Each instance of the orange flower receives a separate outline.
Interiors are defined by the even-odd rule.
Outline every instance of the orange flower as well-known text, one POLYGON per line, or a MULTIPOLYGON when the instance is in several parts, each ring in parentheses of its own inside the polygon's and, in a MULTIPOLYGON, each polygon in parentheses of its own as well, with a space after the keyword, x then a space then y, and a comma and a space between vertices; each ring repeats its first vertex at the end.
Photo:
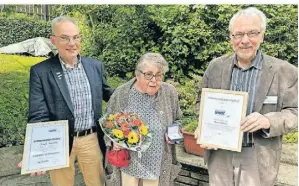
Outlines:
POLYGON ((128 130, 128 124, 126 123, 122 124, 121 127, 122 131, 126 130, 127 128, 128 130))
POLYGON ((127 137, 131 131, 128 129, 124 130, 123 131, 124 136, 126 136, 127 137))
POLYGON ((120 123, 121 128, 123 126, 128 126, 128 124, 127 123, 123 121, 123 122, 120 123))
POLYGON ((120 119, 121 113, 117 113, 115 117, 115 120, 118 121, 120 119))
POLYGON ((134 122, 134 127, 135 125, 139 127, 143 124, 141 120, 137 119, 135 119, 134 122))
POLYGON ((132 120, 129 122, 130 126, 134 127, 132 126, 136 126, 135 122, 133 121, 135 120, 132 120))
POLYGON ((105 121, 105 126, 108 128, 112 128, 113 125, 111 121, 107 121, 106 123, 105 121))

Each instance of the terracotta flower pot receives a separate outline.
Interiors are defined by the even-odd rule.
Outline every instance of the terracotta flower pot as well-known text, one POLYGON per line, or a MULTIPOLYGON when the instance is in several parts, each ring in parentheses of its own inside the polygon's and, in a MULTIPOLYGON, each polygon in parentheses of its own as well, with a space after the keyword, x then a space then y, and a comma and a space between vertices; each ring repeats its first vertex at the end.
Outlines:
POLYGON ((182 131, 184 139, 184 144, 186 152, 191 154, 198 155, 202 157, 204 156, 204 149, 199 146, 201 145, 197 144, 196 143, 196 139, 194 137, 194 133, 188 132, 187 132, 183 129, 182 131))

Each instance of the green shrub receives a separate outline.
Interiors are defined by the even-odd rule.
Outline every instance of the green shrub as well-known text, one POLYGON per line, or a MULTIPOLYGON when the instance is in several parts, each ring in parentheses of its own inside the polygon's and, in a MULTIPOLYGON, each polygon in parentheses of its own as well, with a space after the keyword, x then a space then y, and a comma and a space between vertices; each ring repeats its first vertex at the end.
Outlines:
POLYGON ((298 131, 290 133, 284 135, 283 138, 283 142, 288 143, 298 143, 298 131))
POLYGON ((23 144, 24 136, 24 130, 27 122, 28 110, 28 73, 11 71, 12 72, 0 73, 1 86, 0 93, 0 131, 1 134, 0 139, 0 147, 14 145, 19 144, 23 144))
POLYGON ((191 78, 179 79, 182 81, 180 82, 176 82, 172 80, 167 80, 167 82, 175 86, 179 95, 179 103, 183 114, 182 121, 183 127, 184 127, 188 126, 189 130, 190 131, 191 131, 197 127, 196 110, 196 103, 198 92, 201 86, 202 82, 202 77, 194 74, 190 74, 191 78))
POLYGON ((109 87, 116 88, 121 85, 125 83, 126 81, 127 83, 127 81, 118 77, 108 77, 108 84, 111 86, 109 87))
POLYGON ((46 22, 37 18, 33 17, 30 17, 25 14, 16 14, 0 13, 0 47, 7 46, 7 45, 23 41, 29 39, 37 37, 44 37, 48 38, 49 37, 51 33, 51 29, 50 22, 46 22))
MULTIPOLYGON (((27 122, 28 112, 29 71, 30 67, 35 64, 44 60, 46 58, 38 57, 27 57, 15 55, 6 55, 0 54, 0 114, 0 147, 22 144, 24 143, 25 130, 27 122)), ((107 78, 111 87, 115 88, 127 81, 117 77, 107 78)))
MULTIPOLYGON (((190 72, 200 74, 204 71, 211 60, 224 54, 233 52, 230 44, 228 26, 230 19, 238 10, 253 5, 95 5, 77 5, 73 6, 68 6, 69 14, 76 15, 80 15, 84 20, 84 25, 89 25, 89 27, 85 26, 82 30, 84 37, 84 54, 101 59, 105 64, 107 71, 110 76, 118 76, 124 78, 128 72, 132 72, 139 57, 146 52, 158 52, 162 54, 170 64, 170 71, 166 77, 177 80, 187 77, 190 72)), ((268 19, 267 29, 264 41, 261 46, 264 52, 268 54, 288 61, 293 64, 297 65, 298 61, 298 5, 257 5, 257 7, 265 13, 268 19)))
MULTIPOLYGON (((126 82, 127 81, 118 77, 109 77, 107 78, 108 84, 111 86, 109 87, 116 88, 126 82)), ((107 104, 104 100, 102 103, 102 110, 105 111, 107 106, 107 104)))
POLYGON ((30 66, 39 62, 45 58, 35 57, 26 57, 14 55, 6 55, 0 54, 0 114, 0 147, 7 146, 15 145, 24 143, 25 126, 26 126, 28 114, 28 91, 29 70, 30 66))

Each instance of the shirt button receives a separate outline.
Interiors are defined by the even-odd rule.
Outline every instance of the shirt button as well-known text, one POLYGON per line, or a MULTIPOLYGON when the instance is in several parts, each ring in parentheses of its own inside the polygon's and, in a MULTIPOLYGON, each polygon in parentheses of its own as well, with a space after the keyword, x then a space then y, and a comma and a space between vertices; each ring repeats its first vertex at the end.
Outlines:
POLYGON ((166 173, 165 169, 162 174, 165 174, 166 173))

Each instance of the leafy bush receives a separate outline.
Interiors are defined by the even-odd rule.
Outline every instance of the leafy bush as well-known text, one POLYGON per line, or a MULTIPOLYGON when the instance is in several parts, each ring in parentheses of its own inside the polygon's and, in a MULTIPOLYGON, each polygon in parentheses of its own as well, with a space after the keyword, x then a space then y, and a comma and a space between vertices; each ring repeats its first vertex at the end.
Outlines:
MULTIPOLYGON (((240 9, 252 5, 133 5, 76 5, 67 7, 70 15, 80 15, 84 24, 89 26, 82 29, 84 36, 84 48, 83 53, 103 60, 109 75, 118 76, 124 78, 126 74, 133 71, 137 60, 143 54, 149 51, 161 53, 170 64, 170 71, 167 76, 177 81, 182 78, 186 77, 190 78, 189 73, 193 73, 202 74, 211 60, 224 54, 233 53, 231 45, 230 47, 228 26, 230 18, 240 9)), ((298 61, 298 14, 298 5, 257 5, 257 7, 265 13, 268 19, 267 29, 264 41, 261 46, 264 52, 268 54, 288 61, 293 64, 297 65, 298 61)))
POLYGON ((284 135, 283 138, 283 142, 288 143, 298 143, 298 131, 290 133, 284 135))
POLYGON ((0 13, 0 47, 7 46, 7 45, 23 41, 29 39, 37 37, 44 37, 48 38, 49 37, 51 33, 51 29, 50 22, 46 22, 37 18, 33 17, 29 17, 25 14, 16 14, 0 13))
POLYGON ((30 66, 44 59, 45 58, 33 57, 22 57, 14 55, 6 55, 0 54, 0 114, 0 147, 4 146, 8 146, 20 144, 24 144, 25 125, 26 127, 28 112, 28 90, 29 70, 30 66))
POLYGON ((179 95, 179 102, 183 115, 183 127, 189 126, 187 127, 189 132, 194 131, 197 126, 196 111, 196 103, 198 92, 201 86, 202 82, 202 77, 194 74, 190 74, 191 78, 181 79, 181 82, 176 82, 172 80, 167 80, 167 82, 175 86, 179 95))
MULTIPOLYGON (((0 114, 0 147, 22 144, 24 143, 25 130, 27 122, 28 112, 29 71, 30 67, 35 64, 44 60, 46 58, 38 57, 28 57, 13 55, 6 55, 0 54, 0 114)), ((116 77, 108 78, 107 80, 111 87, 116 87, 126 82, 120 78, 116 77)))
MULTIPOLYGON (((111 86, 109 87, 116 88, 121 85, 125 83, 127 81, 118 77, 109 77, 107 78, 108 84, 111 86)), ((102 110, 105 111, 107 106, 107 103, 104 101, 102 101, 102 110)))

